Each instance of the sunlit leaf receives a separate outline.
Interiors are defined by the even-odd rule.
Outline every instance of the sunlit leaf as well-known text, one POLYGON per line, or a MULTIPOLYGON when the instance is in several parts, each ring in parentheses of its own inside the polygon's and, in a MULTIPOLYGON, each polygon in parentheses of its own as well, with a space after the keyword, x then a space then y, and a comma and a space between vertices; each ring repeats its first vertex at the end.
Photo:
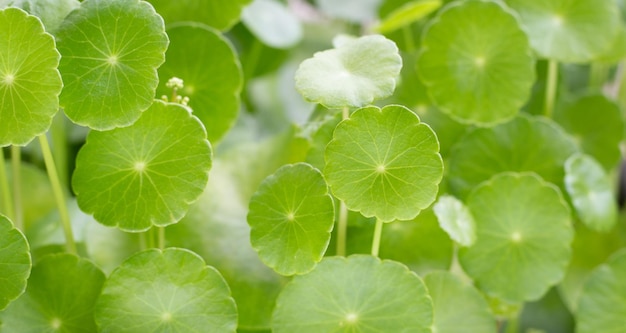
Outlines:
POLYGON ((191 203, 197 199, 203 191, 208 179, 208 171, 211 165, 211 148, 202 125, 188 110, 178 105, 156 101, 132 126, 104 132, 92 131, 87 138, 87 142, 78 153, 72 183, 80 208, 87 213, 93 214, 96 220, 104 225, 115 226, 127 231, 143 231, 153 226, 163 226, 175 223, 183 217, 191 203))
POLYGON ((239 19, 243 7, 252 0, 204 0, 200 1, 196 0, 180 0, 176 1, 168 0, 150 0, 156 9, 158 13, 162 15, 168 24, 179 22, 188 22, 190 21, 203 23, 213 27, 219 30, 227 30, 235 24, 239 19))
POLYGON ((443 172, 443 165, 436 136, 429 126, 421 122, 414 113, 402 106, 390 105, 381 109, 377 107, 365 107, 354 112, 349 119, 343 121, 335 128, 333 139, 327 146, 325 155, 326 163, 324 173, 334 195, 345 202, 348 208, 361 212, 366 217, 375 216, 383 221, 408 220, 413 218, 434 201, 443 172))
POLYGON ((21 232, 15 228, 10 220, 2 215, 0 215, 0 310, 4 309, 9 303, 19 297, 26 289, 27 281, 31 271, 31 257, 27 240, 21 232))
POLYGON ((207 265, 196 253, 183 249, 170 248, 162 251, 153 249, 137 253, 128 259, 112 273, 104 285, 96 306, 95 315, 97 325, 102 332, 190 332, 235 332, 237 321, 236 307, 226 283, 218 271, 207 265))
POLYGON ((298 43, 302 38, 303 33, 301 24, 297 17, 289 11, 285 5, 276 0, 255 0, 244 9, 241 16, 243 24, 260 40, 265 44, 271 47, 282 49, 291 47, 298 43))
POLYGON ((375 29, 382 33, 387 33, 403 27, 423 18, 440 8, 442 4, 442 0, 415 0, 407 3, 388 14, 379 24, 375 29))
POLYGON ((323 13, 331 17, 345 20, 356 23, 370 21, 376 18, 377 8, 383 0, 344 0, 340 1, 332 0, 315 0, 315 2, 323 13))
POLYGON ((461 201, 452 196, 446 195, 442 195, 438 200, 433 209, 436 215, 440 225, 448 234, 450 237, 462 246, 471 246, 474 242, 476 238, 475 229, 475 223, 470 211, 461 201))

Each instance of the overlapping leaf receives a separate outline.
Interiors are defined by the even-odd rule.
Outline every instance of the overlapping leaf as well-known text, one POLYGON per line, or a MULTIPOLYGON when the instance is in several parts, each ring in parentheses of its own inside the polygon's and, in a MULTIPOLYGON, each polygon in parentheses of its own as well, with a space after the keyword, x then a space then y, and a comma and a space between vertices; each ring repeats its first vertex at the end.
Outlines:
POLYGON ((0 215, 0 310, 4 309, 8 304, 22 294, 26 288, 28 278, 31 271, 31 259, 28 242, 24 236, 19 230, 15 228, 10 220, 2 215, 0 215))
POLYGON ((271 47, 281 49, 292 47, 302 39, 303 32, 301 23, 295 15, 289 11, 287 7, 280 2, 275 0, 254 0, 251 4, 244 8, 241 17, 242 21, 251 32, 260 40, 265 44, 271 47))
POLYGON ((440 225, 448 234, 450 237, 462 246, 471 246, 474 242, 476 238, 475 229, 475 223, 470 211, 462 202, 454 197, 447 195, 443 195, 438 200, 433 209, 436 215, 440 225))
POLYGON ((222 31, 227 30, 235 24, 239 19, 243 7, 252 0, 205 0, 201 1, 193 0, 181 0, 177 1, 165 0, 150 0, 156 9, 158 13, 162 15, 168 24, 179 22, 188 22, 190 21, 203 23, 222 31))

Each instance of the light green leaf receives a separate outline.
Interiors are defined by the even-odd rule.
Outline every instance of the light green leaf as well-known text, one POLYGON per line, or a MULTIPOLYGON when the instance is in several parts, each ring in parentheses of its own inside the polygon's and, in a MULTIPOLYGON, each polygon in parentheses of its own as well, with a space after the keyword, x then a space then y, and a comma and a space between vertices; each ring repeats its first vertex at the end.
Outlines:
POLYGON ((354 112, 349 119, 342 121, 335 130, 333 139, 327 146, 325 155, 326 163, 324 173, 334 195, 345 202, 349 209, 361 212, 366 217, 375 216, 383 221, 408 220, 413 218, 434 201, 438 190, 438 185, 442 178, 443 165, 436 136, 429 126, 421 122, 414 113, 402 106, 390 105, 381 109, 377 107, 365 107, 354 112))
POLYGON ((46 132, 50 126, 53 118, 59 108, 59 95, 63 86, 58 69, 60 56, 55 47, 54 38, 44 31, 44 27, 39 19, 17 8, 7 8, 0 11, 0 147, 11 145, 24 145, 30 142, 33 138, 46 132))
POLYGON ((626 298, 624 298, 626 291, 626 251, 622 250, 613 255, 606 263, 596 268, 590 275, 584 285, 578 304, 578 309, 576 313, 576 333, 613 332, 617 333, 623 331, 624 327, 624 319, 626 316, 626 298))
POLYGON ((178 24, 166 30, 171 41, 166 56, 166 63, 158 70, 160 82, 157 92, 158 96, 168 96, 172 95, 172 89, 166 87, 168 80, 174 77, 182 79, 184 83, 183 89, 176 91, 178 95, 188 97, 189 101, 188 105, 193 109, 193 114, 199 118, 206 127, 208 139, 213 143, 218 142, 233 125, 238 115, 240 106, 240 95, 243 80, 241 67, 235 51, 230 42, 217 31, 203 24, 178 24))
POLYGON ((327 116, 323 119, 316 130, 311 136, 311 148, 307 151, 306 162, 323 171, 325 164, 324 155, 326 146, 332 139, 335 128, 342 119, 342 112, 337 112, 327 116))
POLYGON ((451 273, 446 271, 439 271, 430 273, 424 277, 424 281, 428 289, 433 301, 434 311, 434 317, 433 332, 442 333, 474 332, 479 333, 496 333, 497 327, 494 316, 491 314, 489 306, 482 294, 472 286, 464 283, 457 277, 451 273))
POLYGON ((577 0, 553 0, 549 1, 541 0, 506 0, 507 4, 517 12, 529 36, 532 47, 540 57, 565 62, 588 62, 608 51, 619 30, 620 20, 619 11, 615 1, 577 0))
POLYGON ((158 13, 162 15, 167 23, 170 24, 177 22, 198 22, 203 23, 222 31, 230 29, 239 19, 243 7, 252 0, 204 0, 200 1, 196 0, 180 0, 176 1, 168 0, 150 0, 156 9, 158 13))
POLYGON ((289 11, 287 7, 282 3, 276 0, 255 0, 244 9, 241 16, 242 23, 261 41, 266 45, 274 48, 283 49, 290 48, 299 42, 302 38, 303 33, 301 24, 297 17, 289 11))
POLYGON ((425 17, 434 12, 442 6, 442 0, 415 0, 404 4, 404 5, 394 10, 385 17, 375 28, 375 30, 381 33, 388 33, 408 25, 425 17))
POLYGON ((105 275, 89 261, 70 254, 65 253, 48 255, 44 257, 33 267, 26 291, 21 297, 12 303, 7 309, 0 313, 0 331, 10 333, 16 332, 25 333, 58 332, 95 332, 96 330, 93 314, 95 304, 105 279, 105 275))
POLYGON ((7 6, 11 6, 20 8, 35 16, 40 18, 48 32, 53 32, 57 29, 68 14, 73 10, 80 6, 80 2, 77 0, 0 0, 0 8, 7 6))
POLYGON ((14 227, 12 222, 4 216, 0 214, 0 310, 6 308, 8 304, 20 296, 26 288, 28 278, 31 272, 31 256, 29 250, 29 245, 25 237, 19 230, 14 227))
POLYGON ((282 291, 277 301, 273 316, 272 331, 276 333, 291 332, 305 333, 334 332, 386 332, 411 333, 431 332, 432 316, 432 303, 422 280, 400 263, 363 255, 355 255, 347 258, 341 257, 326 258, 309 274, 295 277, 282 291))
POLYGON ((617 201, 613 192, 613 185, 609 177, 601 166, 592 157, 578 153, 569 157, 565 164, 565 186, 580 220, 587 225, 590 229, 601 232, 606 232, 612 229, 616 223, 618 214, 617 201))
POLYGON ((624 120, 619 105, 603 95, 598 94, 596 95, 589 95, 579 98, 572 104, 565 108, 557 109, 554 115, 554 120, 558 123, 569 133, 574 136, 574 138, 579 144, 582 150, 586 153, 593 156, 607 170, 611 170, 618 164, 621 159, 620 143, 623 137, 624 129, 624 120))
POLYGON ((136 254, 129 258, 112 273, 106 282, 96 305, 95 318, 100 332, 128 333, 133 332, 236 332, 237 316, 236 306, 227 284, 217 270, 207 265, 197 254, 185 249, 170 248, 163 250, 151 249, 136 254))
POLYGON ((56 33, 59 50, 62 56, 59 68, 63 76, 64 87, 60 99, 66 115, 75 123, 99 130, 104 130, 131 125, 140 117, 141 112, 151 106, 158 82, 157 69, 163 62, 169 39, 165 33, 163 20, 147 2, 138 0, 89 0, 81 3, 80 7, 69 15, 56 33))
POLYGON ((535 79, 534 61, 526 34, 522 30, 514 14, 497 2, 477 0, 455 2, 444 9, 425 31, 422 43, 422 49, 418 61, 418 70, 434 101, 441 110, 461 122, 480 125, 491 125, 505 121, 515 116, 530 96, 530 92, 535 79))
POLYGON ((321 11, 330 17, 346 20, 355 23, 361 23, 371 21, 377 17, 377 10, 382 0, 344 0, 340 1, 332 0, 315 0, 315 2, 321 11))
POLYGON ((562 279, 571 256, 571 245, 574 235, 570 219, 570 211, 558 188, 546 182, 533 173, 503 173, 480 185, 472 192, 467 200, 467 204, 475 219, 477 235, 476 241, 473 246, 459 249, 460 262, 464 269, 475 281, 478 287, 489 295, 512 303, 537 300, 562 279))
POLYGON ((295 76, 297 90, 309 101, 322 104, 330 108, 337 108, 349 106, 361 107, 392 94, 396 85, 396 81, 402 66, 402 61, 395 43, 380 35, 371 35, 348 40, 337 48, 316 53, 312 58, 307 59, 300 64, 295 76))
POLYGON ((563 185, 564 173, 563 166, 567 158, 578 150, 575 144, 562 129, 548 119, 521 115, 511 121, 491 128, 478 128, 465 135, 451 150, 448 170, 450 190, 458 197, 464 199, 473 187, 499 173, 509 171, 521 172, 526 171, 534 171, 545 180, 559 185, 563 185))
POLYGON ((104 132, 93 131, 88 135, 86 143, 78 153, 72 183, 80 208, 85 212, 93 215, 98 222, 110 226, 116 226, 125 231, 144 231, 153 226, 164 226, 175 223, 184 216, 190 204, 198 198, 206 185, 211 164, 211 148, 201 123, 182 106, 156 101, 132 126, 104 132))
POLYGON ((468 208, 459 200, 452 196, 444 195, 438 199, 433 208, 442 229, 446 231, 450 237, 462 246, 470 246, 474 243, 476 238, 474 218, 468 208))
POLYGON ((311 271, 322 258, 328 246, 335 217, 333 200, 328 191, 328 187, 321 173, 306 163, 299 163, 284 166, 264 180, 250 202, 249 211, 247 219, 251 229, 250 239, 252 246, 258 253, 262 261, 279 273, 283 275, 303 274, 311 271))

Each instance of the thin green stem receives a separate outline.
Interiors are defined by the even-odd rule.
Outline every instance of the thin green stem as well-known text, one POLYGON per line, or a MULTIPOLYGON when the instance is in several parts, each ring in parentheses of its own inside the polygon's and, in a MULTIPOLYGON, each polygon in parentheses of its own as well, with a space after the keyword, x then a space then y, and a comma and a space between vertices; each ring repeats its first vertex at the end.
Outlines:
POLYGON ((348 211, 347 207, 342 200, 339 207, 339 217, 337 231, 337 243, 336 254, 339 256, 345 256, 346 254, 347 225, 348 215, 348 211))
POLYGON ((158 248, 162 250, 165 248, 165 227, 157 227, 158 235, 158 248))
POLYGON ((38 136, 39 139, 48 175, 56 201, 65 235, 67 251, 77 255, 77 251, 72 231, 71 224, 63 190, 51 151, 49 142, 45 134, 38 136))
POLYGON ((4 153, 2 148, 0 148, 0 188, 2 192, 3 200, 3 206, 5 209, 6 216, 13 221, 14 219, 13 201, 11 196, 5 164, 5 160, 4 153))
POLYGON ((21 148, 18 146, 12 146, 11 149, 12 171, 13 187, 14 213, 14 219, 13 221, 16 227, 23 230, 23 212, 21 184, 21 148))
POLYGON ((518 333, 519 329, 519 314, 515 316, 508 319, 506 323, 505 333, 518 333))
POLYGON ((589 80, 589 87, 593 89, 598 91, 602 91, 603 87, 608 81, 610 72, 611 66, 606 64, 600 63, 592 63, 590 67, 589 80))
POLYGON ((148 231, 144 232, 139 233, 139 242, 140 250, 144 250, 148 249, 148 244, 147 237, 148 231))
POLYGON ((549 118, 551 118, 554 110, 554 106, 556 97, 556 93, 558 82, 558 62, 555 60, 549 60, 548 65, 548 69, 546 85, 545 107, 544 114, 549 118))
POLYGON ((411 53, 415 51, 414 38, 413 32, 410 24, 406 25, 402 28, 403 36, 407 52, 411 53))
POLYGON ((371 252, 372 256, 378 257, 379 254, 380 244, 382 236, 382 231, 384 222, 380 219, 376 219, 376 223, 374 233, 372 244, 372 248, 371 252))
POLYGON ((53 146, 53 155, 57 168, 61 184, 65 189, 69 189, 68 153, 67 136, 65 117, 62 111, 58 112, 53 121, 50 132, 53 146))
POLYGON ((253 77, 253 76, 256 71, 257 67, 260 57, 263 45, 259 40, 255 38, 251 46, 247 56, 245 60, 244 76, 247 80, 253 77))

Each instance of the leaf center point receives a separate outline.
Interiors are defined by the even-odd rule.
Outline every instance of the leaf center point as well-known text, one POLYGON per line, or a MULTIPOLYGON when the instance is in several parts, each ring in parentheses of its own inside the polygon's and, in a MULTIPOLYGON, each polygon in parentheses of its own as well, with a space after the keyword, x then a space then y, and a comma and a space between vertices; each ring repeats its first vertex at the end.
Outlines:
POLYGON ((289 212, 287 215, 287 220, 291 222, 293 222, 295 219, 295 214, 293 212, 289 212))
POLYGON ((146 163, 142 161, 141 161, 134 163, 134 169, 139 173, 143 173, 145 171, 146 167, 146 163))
POLYGON ((171 321, 172 317, 171 313, 169 312, 165 312, 161 314, 161 319, 163 322, 167 322, 171 321))
POLYGON ((6 73, 8 74, 5 74, 2 80, 3 83, 7 85, 12 85, 15 79, 15 75, 11 73, 6 73))
POLYGON ((114 54, 112 55, 110 55, 107 59, 108 64, 112 66, 116 66, 118 63, 118 56, 114 54))
POLYGON ((386 169, 385 165, 381 164, 376 167, 376 172, 380 174, 382 174, 386 173, 386 169))
POLYGON ((514 231, 511 236, 511 240, 515 243, 520 243, 522 239, 522 236, 520 232, 518 231, 514 231))
POLYGON ((50 325, 53 329, 57 330, 61 328, 62 324, 62 320, 59 318, 56 317, 51 320, 50 325))
POLYGON ((358 314, 351 312, 347 314, 346 313, 345 319, 347 323, 352 324, 356 323, 358 320, 358 314))
POLYGON ((559 14, 554 14, 552 18, 552 23, 555 27, 559 27, 562 26, 563 22, 564 21, 562 16, 559 14))
POLYGON ((480 68, 483 68, 485 65, 486 64, 486 60, 484 56, 477 56, 474 60, 475 65, 480 68))

